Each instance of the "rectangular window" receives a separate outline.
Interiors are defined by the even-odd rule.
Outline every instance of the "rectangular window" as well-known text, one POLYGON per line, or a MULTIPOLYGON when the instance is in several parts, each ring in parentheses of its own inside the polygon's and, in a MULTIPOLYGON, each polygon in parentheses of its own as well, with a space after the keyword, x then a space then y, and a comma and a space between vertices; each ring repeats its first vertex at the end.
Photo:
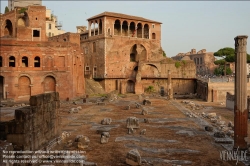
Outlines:
POLYGON ((88 53, 88 47, 85 47, 84 51, 85 49, 85 55, 89 54, 88 53))
POLYGON ((40 31, 38 30, 33 30, 33 37, 40 37, 40 31))
POLYGON ((47 29, 51 29, 51 24, 49 24, 49 28, 47 29))
POLYGON ((90 67, 89 69, 89 66, 86 66, 85 69, 87 71, 89 71, 90 67))
POLYGON ((152 28, 156 27, 155 26, 155 24, 152 24, 152 28))
POLYGON ((49 37, 51 37, 51 32, 49 32, 49 37))

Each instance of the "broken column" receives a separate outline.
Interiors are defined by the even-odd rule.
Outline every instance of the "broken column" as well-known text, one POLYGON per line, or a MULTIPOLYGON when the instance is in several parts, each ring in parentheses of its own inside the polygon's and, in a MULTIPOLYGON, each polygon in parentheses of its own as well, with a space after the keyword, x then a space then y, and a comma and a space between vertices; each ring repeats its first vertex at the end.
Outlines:
POLYGON ((132 166, 137 165, 141 165, 141 157, 137 149, 132 149, 134 150, 130 150, 127 154, 126 159, 126 163, 129 165, 134 165, 132 166))
POLYGON ((168 95, 169 99, 173 99, 173 91, 171 83, 171 72, 172 71, 168 70, 168 83, 167 81, 168 95))
POLYGON ((100 139, 101 144, 108 143, 108 141, 110 137, 110 136, 109 132, 103 132, 101 135, 101 141, 100 139))
POLYGON ((134 128, 132 129, 136 128, 139 128, 139 119, 135 117, 130 117, 128 118, 127 118, 126 122, 127 124, 127 128, 134 128))
POLYGON ((246 50, 247 40, 248 36, 238 36, 234 38, 235 42, 235 60, 236 58, 235 65, 235 88, 234 92, 235 92, 234 113, 234 149, 238 148, 242 150, 246 150, 247 148, 247 141, 246 143, 245 139, 247 136, 247 124, 248 120, 247 101, 247 83, 246 62, 246 50))

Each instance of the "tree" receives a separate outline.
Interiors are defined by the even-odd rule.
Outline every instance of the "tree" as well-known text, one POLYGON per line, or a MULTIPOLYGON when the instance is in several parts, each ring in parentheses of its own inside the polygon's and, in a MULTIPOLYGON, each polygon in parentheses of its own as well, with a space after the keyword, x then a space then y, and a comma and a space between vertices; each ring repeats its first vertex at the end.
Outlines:
POLYGON ((225 60, 223 59, 219 60, 214 61, 214 64, 219 65, 224 65, 225 64, 225 60))
POLYGON ((5 13, 8 13, 9 11, 9 9, 6 5, 5 9, 5 13))
MULTIPOLYGON (((223 57, 225 56, 225 61, 228 62, 235 62, 235 49, 228 47, 224 47, 226 48, 223 48, 219 50, 216 52, 214 52, 214 56, 223 57)), ((247 56, 247 63, 250 63, 250 56, 248 53, 247 56)))
MULTIPOLYGON (((215 75, 219 76, 220 75, 224 75, 225 67, 224 65, 220 65, 219 67, 215 68, 214 73, 215 75)), ((232 70, 228 67, 226 67, 226 75, 231 75, 232 74, 232 70)))

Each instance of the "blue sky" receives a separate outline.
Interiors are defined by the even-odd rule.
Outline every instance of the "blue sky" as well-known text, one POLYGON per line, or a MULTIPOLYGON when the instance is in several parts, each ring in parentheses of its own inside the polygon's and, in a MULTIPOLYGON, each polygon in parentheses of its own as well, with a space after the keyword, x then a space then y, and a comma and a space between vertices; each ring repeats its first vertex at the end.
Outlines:
MULTIPOLYGON (((87 21, 86 19, 105 11, 115 12, 138 16, 162 22, 162 47, 165 51, 168 57, 174 56, 180 52, 189 52, 193 47, 198 51, 205 48, 208 52, 214 52, 224 47, 230 47, 234 48, 234 38, 238 35, 248 35, 250 37, 250 1, 169 1, 43 1, 42 4, 53 11, 53 12, 63 24, 63 28, 62 29, 68 32, 76 32, 76 26, 87 25, 87 21)), ((4 9, 8 2, 6 0, 1 2, 1 12, 3 13, 4 9)), ((250 40, 249 38, 247 52, 250 53, 250 40)))

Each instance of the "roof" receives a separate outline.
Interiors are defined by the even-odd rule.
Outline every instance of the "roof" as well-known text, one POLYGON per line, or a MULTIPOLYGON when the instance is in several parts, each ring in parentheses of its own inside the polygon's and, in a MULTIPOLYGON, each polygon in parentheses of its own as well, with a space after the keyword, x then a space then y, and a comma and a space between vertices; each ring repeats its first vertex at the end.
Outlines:
POLYGON ((162 23, 157 21, 151 20, 141 17, 129 15, 124 14, 120 13, 108 12, 106 11, 102 13, 94 16, 87 19, 87 21, 97 18, 105 16, 115 17, 120 18, 131 19, 141 21, 156 23, 162 24, 162 23))

